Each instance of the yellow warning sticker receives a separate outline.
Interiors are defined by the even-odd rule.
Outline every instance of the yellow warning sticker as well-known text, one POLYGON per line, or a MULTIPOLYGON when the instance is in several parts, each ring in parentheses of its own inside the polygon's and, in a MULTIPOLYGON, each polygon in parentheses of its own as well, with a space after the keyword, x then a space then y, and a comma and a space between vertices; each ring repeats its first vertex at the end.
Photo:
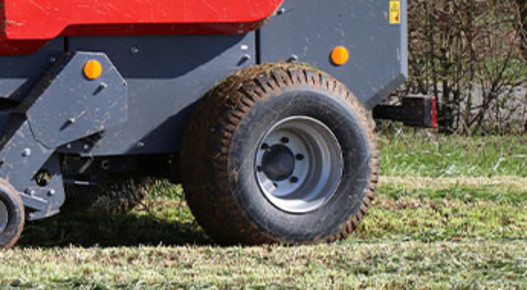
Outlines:
POLYGON ((390 2, 389 15, 389 21, 391 25, 394 25, 401 24, 401 2, 399 1, 395 1, 391 0, 390 2))

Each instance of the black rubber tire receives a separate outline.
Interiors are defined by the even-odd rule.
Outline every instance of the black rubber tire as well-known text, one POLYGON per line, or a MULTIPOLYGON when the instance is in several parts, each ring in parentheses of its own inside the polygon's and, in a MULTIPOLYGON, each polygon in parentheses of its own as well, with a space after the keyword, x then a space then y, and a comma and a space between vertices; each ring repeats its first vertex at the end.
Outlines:
POLYGON ((64 205, 61 209, 62 212, 67 214, 84 211, 95 212, 101 212, 115 214, 123 214, 128 212, 140 204, 148 192, 153 181, 149 177, 139 176, 126 176, 113 177, 108 180, 100 180, 98 185, 92 186, 88 186, 74 185, 70 184, 65 186, 66 196, 66 201, 64 205))
POLYGON ((375 137, 369 115, 362 105, 345 86, 330 76, 313 68, 295 64, 267 64, 246 69, 230 77, 209 93, 201 102, 194 113, 185 135, 182 158, 182 175, 185 192, 189 205, 198 221, 209 235, 217 242, 224 245, 241 244, 250 245, 270 243, 301 244, 336 241, 345 238, 356 229, 370 207, 378 180, 378 156, 375 137), (333 196, 321 207, 309 213, 293 214, 280 210, 268 201, 261 192, 255 176, 254 156, 258 146, 268 129, 281 120, 291 116, 305 116, 315 118, 329 127, 337 138, 342 149, 344 164, 340 185, 333 196))
POLYGON ((19 239, 23 230, 25 222, 25 212, 23 203, 18 193, 7 181, 0 179, 0 202, 3 203, 7 210, 8 216, 7 224, 4 230, 0 234, 0 249, 4 249, 11 248, 19 239))

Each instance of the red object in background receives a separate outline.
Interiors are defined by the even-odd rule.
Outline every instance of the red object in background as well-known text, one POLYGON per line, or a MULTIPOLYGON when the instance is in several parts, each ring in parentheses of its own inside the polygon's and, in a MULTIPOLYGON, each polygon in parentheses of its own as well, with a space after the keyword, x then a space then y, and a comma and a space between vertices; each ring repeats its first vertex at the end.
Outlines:
POLYGON ((257 29, 275 12, 283 0, 105 0, 0 0, 0 19, 5 24, 0 31, 0 54, 22 54, 32 52, 50 40, 60 36, 95 35, 200 34, 241 34, 257 29))

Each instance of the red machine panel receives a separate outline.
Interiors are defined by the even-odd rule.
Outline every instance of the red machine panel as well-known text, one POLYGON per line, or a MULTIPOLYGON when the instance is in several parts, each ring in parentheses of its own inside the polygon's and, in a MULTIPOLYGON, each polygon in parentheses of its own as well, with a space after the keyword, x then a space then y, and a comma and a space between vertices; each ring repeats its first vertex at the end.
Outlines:
POLYGON ((0 39, 0 54, 16 54, 30 52, 44 43, 59 36, 88 35, 119 35, 142 34, 235 34, 244 33, 258 28, 267 18, 271 17, 283 0, 105 0, 0 0, 0 17, 5 24, 2 28, 0 39))

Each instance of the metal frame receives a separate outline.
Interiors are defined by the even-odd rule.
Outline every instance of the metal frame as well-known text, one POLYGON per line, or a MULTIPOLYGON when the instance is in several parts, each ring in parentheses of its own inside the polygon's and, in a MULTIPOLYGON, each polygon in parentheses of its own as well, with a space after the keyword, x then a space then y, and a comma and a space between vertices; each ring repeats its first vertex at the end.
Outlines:
MULTIPOLYGON (((401 0, 402 23, 394 25, 389 22, 389 1, 362 1, 334 0, 330 2, 318 0, 286 0, 271 21, 256 31, 240 34, 208 35, 69 36, 56 38, 31 55, 0 56, 0 105, 4 110, 0 112, 2 142, 0 148, 0 178, 6 179, 21 193, 25 206, 30 209, 30 219, 43 218, 57 213, 64 200, 64 162, 70 162, 72 156, 81 160, 112 160, 112 164, 125 164, 140 171, 169 167, 177 161, 181 141, 189 116, 197 102, 213 87, 227 77, 245 67, 268 62, 297 62, 308 63, 334 76, 347 85, 369 109, 381 102, 391 91, 405 80, 407 72, 406 0, 401 0), (82 67, 88 59, 96 59, 103 64, 105 74, 96 81, 87 80, 82 74, 82 67), (329 57, 336 46, 346 46, 351 54, 350 62, 342 66, 335 66, 329 57), (39 184, 34 176, 41 171, 51 176, 45 185, 39 184), (161 157, 144 162, 144 156, 161 157)), ((69 171, 67 179, 103 170, 99 168, 83 168, 82 172, 69 171)))

